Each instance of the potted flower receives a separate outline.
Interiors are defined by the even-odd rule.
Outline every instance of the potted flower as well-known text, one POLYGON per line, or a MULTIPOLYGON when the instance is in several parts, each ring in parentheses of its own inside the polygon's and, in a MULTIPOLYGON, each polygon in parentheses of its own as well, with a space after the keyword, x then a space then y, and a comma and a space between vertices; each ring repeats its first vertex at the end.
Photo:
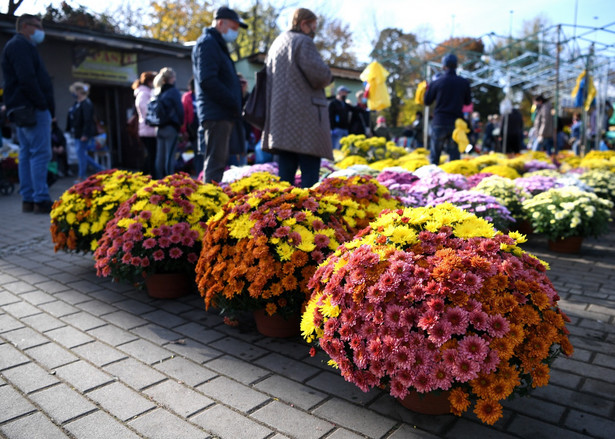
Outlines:
POLYGON ((113 169, 99 172, 90 176, 85 180, 76 184, 63 193, 61 197, 53 203, 51 214, 51 224, 50 228, 52 239, 55 245, 55 251, 62 250, 68 252, 94 252, 98 245, 98 240, 102 237, 106 225, 113 217, 120 204, 129 199, 139 189, 149 183, 151 178, 138 173, 113 169))
POLYGON ((546 191, 555 187, 561 186, 557 182, 557 177, 552 176, 534 175, 529 176, 524 176, 520 178, 514 180, 514 184, 518 186, 528 193, 533 196, 546 191))
POLYGON ((468 185, 467 178, 460 174, 450 174, 443 171, 435 166, 431 172, 425 171, 421 173, 415 171, 415 174, 419 174, 420 179, 415 182, 408 187, 406 195, 400 198, 406 199, 412 203, 405 205, 413 207, 425 206, 434 200, 443 196, 449 193, 467 189, 468 185))
POLYGON ((514 394, 524 394, 549 382, 550 365, 560 352, 571 355, 573 350, 565 327, 566 316, 557 306, 558 296, 546 274, 547 265, 518 247, 524 235, 496 233, 488 222, 447 203, 433 207, 409 208, 383 214, 353 240, 342 245, 320 265, 309 284, 313 291, 302 318, 301 327, 304 338, 324 350, 330 358, 329 364, 339 369, 343 377, 365 391, 375 387, 385 388, 392 396, 404 401, 410 393, 443 398, 447 410, 459 416, 472 405, 477 416, 485 423, 494 424, 502 415, 501 401, 514 394))
POLYGON ((383 209, 395 209, 401 206, 399 201, 390 194, 389 190, 376 179, 368 176, 360 175, 356 175, 348 178, 336 177, 329 177, 314 186, 314 190, 317 194, 338 196, 341 200, 352 200, 360 205, 359 210, 350 205, 346 213, 348 224, 351 228, 353 233, 365 227, 380 214, 383 209))
POLYGON ((607 232, 613 206, 613 202, 599 197, 593 193, 583 191, 575 187, 564 187, 551 189, 524 201, 523 206, 535 232, 543 234, 548 238, 550 250, 575 253, 580 250, 583 238, 590 236, 596 237, 607 232))
POLYGON ((477 174, 479 171, 478 165, 474 162, 470 160, 465 159, 463 160, 453 160, 440 165, 439 166, 441 169, 450 174, 460 174, 468 177, 472 175, 477 174))
POLYGON ((611 171, 603 169, 592 169, 580 175, 579 179, 588 185, 593 189, 595 194, 605 199, 615 202, 615 173, 611 171))
MULTIPOLYGON (((350 238, 344 222, 339 198, 332 196, 321 196, 308 189, 287 188, 281 190, 273 189, 254 192, 232 199, 219 213, 209 220, 203 239, 203 247, 196 269, 196 278, 198 287, 207 309, 211 307, 218 308, 228 324, 238 324, 238 313, 245 311, 254 312, 258 330, 265 335, 285 337, 298 334, 298 320, 303 304, 309 296, 307 283, 319 264, 342 242, 350 238), (289 324, 282 333, 267 325, 283 325, 284 319, 289 324)), ((354 209, 360 208, 355 202, 354 209)))
POLYGON ((280 190, 291 186, 289 183, 281 180, 278 176, 266 171, 258 171, 249 174, 232 182, 225 186, 225 191, 229 197, 244 195, 253 191, 271 188, 280 190))
POLYGON ((504 231, 508 229, 515 220, 508 209, 498 201, 496 197, 480 192, 469 190, 462 190, 458 191, 449 191, 442 196, 431 200, 429 204, 431 206, 446 203, 450 203, 490 222, 498 230, 504 231))
POLYGON ((173 291, 153 290, 160 286, 181 285, 176 291, 177 295, 185 294, 190 284, 194 279, 194 270, 199 254, 206 221, 217 212, 228 201, 228 197, 218 185, 204 184, 191 178, 188 174, 179 173, 154 181, 140 189, 118 209, 113 219, 107 225, 94 255, 96 263, 97 274, 102 277, 110 276, 115 280, 126 280, 140 287, 147 285, 149 295, 157 297, 168 293, 172 295, 173 291))
POLYGON ((397 146, 394 142, 388 141, 383 137, 374 137, 368 138, 364 135, 355 135, 353 134, 340 139, 341 151, 344 157, 353 156, 360 156, 365 158, 368 163, 375 162, 387 158, 398 158, 407 153, 405 149, 397 146))
MULTIPOLYGON (((526 221, 525 212, 522 207, 522 201, 532 196, 525 191, 512 180, 495 175, 493 175, 482 180, 474 187, 471 190, 495 197, 498 202, 507 209, 515 220, 517 226, 524 221, 526 221)), ((526 231, 519 230, 523 233, 526 231)))

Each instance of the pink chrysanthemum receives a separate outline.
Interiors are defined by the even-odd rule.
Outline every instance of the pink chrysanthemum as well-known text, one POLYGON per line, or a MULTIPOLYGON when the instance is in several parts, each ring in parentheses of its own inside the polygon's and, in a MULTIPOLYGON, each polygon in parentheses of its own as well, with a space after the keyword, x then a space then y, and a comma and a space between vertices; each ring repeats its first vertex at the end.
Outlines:
POLYGON ((459 350, 462 356, 466 356, 472 360, 480 362, 484 360, 487 355, 489 351, 489 347, 487 342, 480 337, 476 335, 470 335, 463 338, 459 343, 459 350))
POLYGON ((502 337, 508 333, 510 328, 508 321, 504 317, 500 315, 492 315, 489 319, 488 326, 487 330, 491 336, 496 337, 502 337))
POLYGON ((183 252, 180 248, 176 247, 174 247, 169 250, 169 255, 172 259, 176 259, 180 258, 183 254, 183 252))
POLYGON ((146 249, 151 249, 155 247, 156 245, 156 240, 152 238, 149 238, 144 241, 143 242, 143 247, 146 249))
POLYGON ((156 250, 153 254, 153 257, 155 261, 160 261, 164 259, 165 257, 165 255, 163 251, 159 249, 160 250, 156 250))

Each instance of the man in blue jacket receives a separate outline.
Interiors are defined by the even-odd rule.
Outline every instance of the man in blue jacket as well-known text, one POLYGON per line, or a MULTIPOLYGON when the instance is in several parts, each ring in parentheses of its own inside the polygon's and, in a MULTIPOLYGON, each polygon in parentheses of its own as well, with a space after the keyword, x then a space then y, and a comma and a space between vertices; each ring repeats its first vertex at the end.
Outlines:
POLYGON ((212 27, 206 28, 203 33, 198 39, 192 53, 193 72, 195 81, 195 93, 198 117, 201 124, 201 152, 204 156, 204 182, 221 181, 229 156, 229 145, 231 133, 236 122, 241 116, 241 105, 242 99, 241 86, 226 43, 232 43, 237 38, 239 26, 245 29, 249 26, 242 22, 235 11, 226 7, 221 7, 215 11, 212 27))
POLYGON ((447 54, 443 60, 443 66, 444 72, 428 86, 424 101, 425 105, 429 105, 435 101, 434 116, 430 128, 430 164, 439 165, 443 147, 449 155, 451 161, 460 159, 460 153, 456 144, 452 139, 456 119, 463 118, 462 107, 471 103, 471 94, 469 81, 456 75, 456 70, 458 62, 455 54, 447 54))
POLYGON ((35 46, 42 43, 45 35, 40 17, 28 14, 24 14, 17 18, 16 27, 17 33, 7 43, 4 48, 1 61, 4 80, 4 99, 9 120, 15 123, 19 146, 19 165, 20 193, 22 197, 22 212, 49 213, 52 205, 47 182, 47 167, 52 155, 51 144, 51 123, 55 108, 51 79, 35 46))

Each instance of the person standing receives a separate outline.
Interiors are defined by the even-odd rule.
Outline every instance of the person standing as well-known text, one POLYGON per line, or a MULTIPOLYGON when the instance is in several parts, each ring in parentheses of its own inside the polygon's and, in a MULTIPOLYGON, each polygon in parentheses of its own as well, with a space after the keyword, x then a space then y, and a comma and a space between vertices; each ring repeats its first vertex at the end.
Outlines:
POLYGON ((328 107, 329 111, 329 116, 331 128, 331 135, 333 147, 335 149, 340 149, 340 139, 348 135, 349 133, 351 115, 353 109, 346 101, 348 95, 350 90, 344 86, 339 86, 337 89, 335 98, 330 102, 328 107))
POLYGON ((94 150, 94 138, 97 133, 93 104, 89 98, 89 84, 79 82, 75 82, 68 88, 76 101, 69 112, 70 124, 70 128, 74 138, 78 162, 78 177, 77 182, 85 180, 88 176, 87 171, 89 166, 99 171, 105 169, 99 164, 89 155, 89 151, 94 150))
POLYGON ((293 15, 291 29, 280 34, 273 43, 269 51, 266 64, 267 80, 267 115, 262 137, 262 151, 278 154, 279 174, 281 180, 294 184, 297 169, 301 169, 301 187, 310 187, 318 182, 321 158, 333 159, 332 145, 327 101, 324 88, 332 82, 332 73, 318 52, 313 40, 317 26, 317 17, 310 9, 298 8, 293 15))
POLYGON ((374 130, 374 136, 377 137, 382 137, 386 139, 386 141, 389 141, 391 137, 390 136, 390 132, 386 122, 386 118, 383 116, 378 116, 376 126, 374 130))
POLYGON ((523 133, 524 125, 521 111, 517 108, 513 108, 510 114, 506 118, 507 129, 506 136, 506 153, 519 154, 523 143, 523 133))
POLYGON ((367 137, 371 136, 370 112, 367 106, 367 99, 364 95, 364 91, 361 90, 356 93, 356 104, 353 108, 352 111, 349 134, 365 135, 367 137))
POLYGON ((536 113, 534 121, 535 134, 537 137, 537 145, 538 149, 543 150, 549 155, 551 155, 553 144, 553 116, 551 113, 552 107, 548 100, 544 95, 540 94, 534 98, 534 103, 536 107, 536 113))
POLYGON ((202 129, 200 143, 201 151, 204 155, 204 182, 220 182, 229 159, 229 146, 231 134, 234 126, 241 117, 241 86, 227 44, 236 41, 239 28, 247 29, 247 25, 241 21, 237 13, 228 7, 221 7, 216 10, 212 26, 204 30, 192 51, 192 60, 198 116, 202 129))
POLYGON ((145 174, 154 175, 155 171, 156 155, 156 128, 146 124, 145 119, 147 112, 147 107, 152 97, 153 85, 153 81, 157 73, 153 71, 147 71, 141 73, 140 77, 132 84, 135 98, 135 105, 138 116, 138 132, 139 138, 145 148, 146 154, 146 159, 144 169, 145 174))
POLYGON ((47 183, 47 168, 52 155, 51 142, 51 124, 55 111, 55 104, 51 79, 37 50, 37 46, 43 42, 45 35, 40 17, 29 14, 24 14, 17 18, 16 25, 17 33, 8 41, 3 50, 1 62, 4 80, 4 101, 9 119, 16 124, 16 130, 19 143, 19 163, 18 168, 23 212, 50 213, 52 204, 47 183))
POLYGON ((156 138, 157 142, 155 170, 155 178, 160 179, 175 172, 174 154, 177 143, 179 131, 184 119, 184 110, 179 90, 175 87, 176 75, 172 68, 164 67, 156 76, 153 83, 155 88, 154 92, 158 97, 159 102, 164 111, 164 116, 160 118, 160 123, 156 130, 156 138))
POLYGON ((458 63, 457 57, 453 54, 448 54, 443 59, 443 73, 428 86, 424 100, 425 105, 430 105, 435 102, 434 116, 430 128, 430 164, 440 165, 440 156, 443 150, 449 154, 450 161, 460 159, 460 153, 456 144, 452 139, 456 119, 463 118, 462 107, 471 103, 471 93, 469 81, 456 75, 456 70, 458 63))

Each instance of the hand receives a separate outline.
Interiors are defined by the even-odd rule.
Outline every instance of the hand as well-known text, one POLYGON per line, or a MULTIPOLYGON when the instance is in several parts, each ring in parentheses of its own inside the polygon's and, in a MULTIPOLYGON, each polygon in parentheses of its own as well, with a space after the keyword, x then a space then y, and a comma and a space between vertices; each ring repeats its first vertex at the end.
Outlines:
POLYGON ((544 139, 543 138, 542 136, 538 136, 537 139, 538 143, 542 143, 544 139))
POLYGON ((84 142, 88 140, 88 137, 87 136, 83 136, 79 139, 83 142, 84 142))

